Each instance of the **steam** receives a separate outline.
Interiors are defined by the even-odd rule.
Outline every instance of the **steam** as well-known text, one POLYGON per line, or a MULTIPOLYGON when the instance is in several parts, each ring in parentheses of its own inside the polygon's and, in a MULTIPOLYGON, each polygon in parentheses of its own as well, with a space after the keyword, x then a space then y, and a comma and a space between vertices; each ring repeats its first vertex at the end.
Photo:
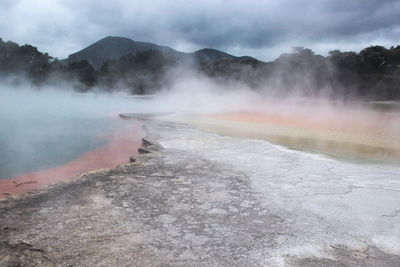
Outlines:
MULTIPOLYGON (((320 88, 317 95, 308 93, 317 91, 312 75, 295 76, 300 85, 289 92, 282 83, 283 79, 278 72, 287 73, 287 70, 276 71, 273 77, 254 77, 260 86, 254 88, 243 82, 240 76, 235 79, 213 78, 202 73, 191 65, 181 65, 169 70, 165 75, 165 86, 159 89, 157 94, 149 97, 132 96, 123 90, 105 93, 103 88, 96 88, 85 94, 75 92, 72 84, 64 82, 55 85, 55 79, 50 84, 38 88, 20 79, 9 79, 0 84, 0 136, 7 137, 0 140, 0 155, 7 155, 13 153, 19 157, 10 161, 3 161, 1 168, 5 166, 22 170, 29 165, 39 152, 35 150, 35 144, 41 137, 53 141, 53 147, 57 147, 57 135, 71 136, 79 135, 84 137, 81 152, 96 146, 89 134, 76 125, 87 124, 97 135, 106 129, 117 125, 105 123, 104 117, 117 118, 119 113, 192 113, 204 115, 241 112, 293 118, 301 122, 318 123, 344 129, 350 125, 361 124, 361 131, 378 132, 383 139, 386 135, 391 137, 400 134, 400 122, 398 116, 393 115, 397 108, 395 104, 388 105, 389 109, 384 112, 377 111, 374 104, 358 101, 349 96, 339 98, 332 94, 335 90, 328 87, 320 88)), ((245 77, 251 77, 253 69, 244 68, 239 71, 245 77)), ((71 140, 66 138, 60 140, 71 140)))
POLYGON ((230 112, 262 112, 280 114, 287 116, 294 114, 301 114, 309 118, 317 117, 321 119, 325 116, 333 117, 339 114, 344 117, 348 115, 356 117, 366 111, 371 111, 370 104, 356 100, 351 95, 335 94, 341 88, 330 88, 325 81, 315 82, 314 75, 305 70, 302 76, 297 74, 293 78, 298 87, 288 89, 284 82, 285 78, 281 74, 290 72, 290 67, 285 62, 272 72, 272 77, 259 77, 251 67, 240 67, 238 76, 234 78, 211 77, 198 70, 194 64, 183 63, 167 71, 164 76, 165 84, 162 88, 155 88, 156 94, 149 98, 142 98, 129 95, 128 90, 121 89, 112 93, 105 93, 105 88, 95 88, 88 93, 80 94, 74 91, 74 82, 67 83, 64 79, 60 79, 58 85, 56 80, 52 80, 46 85, 37 88, 22 80, 9 78, 0 84, 0 116, 12 117, 16 122, 18 117, 23 121, 33 116, 40 116, 44 114, 62 117, 100 116, 106 114, 114 114, 130 112, 135 113, 157 113, 184 112, 204 114, 230 112), (257 87, 250 86, 243 79, 253 76, 257 87))
MULTIPOLYGON (((282 84, 283 79, 279 73, 287 73, 287 70, 276 70, 273 77, 268 77, 256 83, 262 85, 256 88, 250 87, 239 78, 235 79, 211 78, 198 71, 191 65, 184 64, 169 70, 165 75, 166 86, 158 89, 158 93, 150 97, 136 97, 128 94, 128 90, 121 90, 110 93, 105 93, 103 88, 95 88, 88 93, 82 94, 75 92, 72 84, 62 83, 57 85, 53 82, 38 89, 27 82, 23 83, 19 80, 17 84, 11 79, 0 84, 0 117, 11 117, 15 123, 22 123, 35 117, 51 116, 59 118, 76 117, 92 117, 123 113, 160 113, 183 112, 205 114, 231 112, 257 112, 279 114, 286 116, 301 115, 309 119, 319 119, 350 116, 356 120, 368 120, 368 115, 371 110, 371 104, 355 100, 351 98, 332 96, 334 89, 326 87, 315 90, 316 85, 311 76, 295 77, 300 86, 289 92, 282 84), (308 94, 312 91, 319 94, 308 94)), ((241 73, 248 77, 252 69, 242 68, 241 73)))

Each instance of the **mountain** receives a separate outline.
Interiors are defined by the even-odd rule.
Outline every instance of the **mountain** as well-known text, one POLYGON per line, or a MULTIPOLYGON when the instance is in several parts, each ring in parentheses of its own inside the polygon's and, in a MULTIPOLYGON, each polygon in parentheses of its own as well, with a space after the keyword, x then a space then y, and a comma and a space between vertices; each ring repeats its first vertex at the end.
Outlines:
POLYGON ((228 59, 233 59, 238 58, 225 52, 220 51, 215 49, 207 48, 203 49, 202 49, 195 52, 193 54, 197 60, 198 59, 200 61, 214 61, 228 59))
POLYGON ((160 51, 180 57, 180 58, 189 60, 194 59, 197 61, 216 61, 230 59, 238 59, 251 58, 249 57, 237 57, 215 49, 207 48, 199 50, 193 53, 183 53, 166 46, 162 46, 151 43, 134 41, 128 38, 122 37, 114 37, 110 36, 104 38, 81 50, 68 56, 68 57, 65 61, 68 63, 77 62, 82 60, 86 60, 97 69, 101 67, 103 63, 109 59, 117 59, 125 55, 131 54, 135 55, 136 53, 151 50, 160 51))
POLYGON ((141 52, 151 50, 163 51, 167 53, 181 54, 181 52, 176 51, 171 48, 165 46, 161 46, 151 43, 134 41, 128 38, 120 37, 116 37, 110 36, 104 38, 81 50, 68 56, 66 60, 68 62, 77 62, 82 60, 86 60, 90 63, 96 68, 100 68, 103 63, 109 59, 116 58, 129 54, 136 54, 137 52, 141 52))

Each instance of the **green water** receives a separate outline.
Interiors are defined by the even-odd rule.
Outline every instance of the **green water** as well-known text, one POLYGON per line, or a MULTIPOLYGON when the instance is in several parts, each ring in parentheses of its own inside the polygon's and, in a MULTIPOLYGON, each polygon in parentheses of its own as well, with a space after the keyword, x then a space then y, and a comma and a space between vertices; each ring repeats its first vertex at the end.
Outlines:
POLYGON ((83 96, 70 93, 50 92, 34 92, 27 90, 22 91, 14 90, 2 91, 0 86, 0 179, 4 179, 28 172, 51 168, 69 162, 84 153, 105 144, 108 140, 103 136, 113 133, 129 122, 118 119, 118 111, 129 111, 132 100, 128 99, 111 98, 110 96, 83 96))
POLYGON ((106 143, 106 139, 100 136, 111 132, 120 126, 120 122, 103 117, 98 117, 92 118, 88 117, 62 116, 36 116, 27 114, 22 118, 0 116, 0 179, 9 178, 24 173, 57 166, 68 162, 88 151, 98 147, 106 143))

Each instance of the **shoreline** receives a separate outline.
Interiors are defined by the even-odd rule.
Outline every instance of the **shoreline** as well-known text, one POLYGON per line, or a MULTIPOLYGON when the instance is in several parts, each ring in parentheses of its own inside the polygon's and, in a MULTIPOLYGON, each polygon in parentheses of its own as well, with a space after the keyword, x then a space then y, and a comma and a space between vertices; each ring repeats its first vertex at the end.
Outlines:
POLYGON ((345 117, 309 118, 300 114, 295 116, 263 113, 246 113, 237 113, 215 114, 199 119, 197 123, 199 128, 209 132, 213 132, 230 136, 245 137, 269 141, 275 144, 282 145, 292 149, 321 153, 328 155, 353 159, 363 159, 369 161, 399 162, 400 157, 400 145, 396 142, 397 137, 400 133, 400 129, 395 126, 398 119, 394 114, 374 114, 367 120, 358 120, 358 117, 345 117))
POLYGON ((57 182, 76 179, 87 172, 103 169, 113 168, 120 164, 129 162, 129 157, 138 153, 137 151, 141 146, 141 138, 145 135, 140 121, 133 121, 131 125, 123 127, 117 131, 107 135, 102 135, 101 138, 106 138, 108 143, 95 149, 87 151, 74 159, 61 165, 51 168, 26 173, 9 178, 0 180, 0 199, 28 193, 34 190, 57 182))

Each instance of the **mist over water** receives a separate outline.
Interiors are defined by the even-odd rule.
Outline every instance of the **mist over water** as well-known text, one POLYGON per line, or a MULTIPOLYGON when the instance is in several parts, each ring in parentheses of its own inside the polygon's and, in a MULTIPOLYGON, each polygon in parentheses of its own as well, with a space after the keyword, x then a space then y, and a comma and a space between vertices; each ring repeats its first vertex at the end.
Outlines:
MULTIPOLYGON (((383 140, 387 132, 391 137, 400 131, 398 115, 381 116, 379 112, 366 103, 328 98, 304 98, 301 93, 290 96, 277 94, 279 88, 261 88, 257 90, 251 89, 239 82, 213 80, 189 70, 175 69, 169 72, 170 85, 168 89, 163 89, 154 97, 135 97, 123 92, 109 94, 94 90, 88 94, 80 94, 75 92, 67 85, 43 87, 39 90, 25 84, 16 86, 8 84, 0 84, 0 178, 8 178, 19 174, 56 166, 67 162, 88 151, 103 145, 107 142, 105 135, 111 134, 128 123, 118 119, 118 113, 178 113, 210 115, 215 114, 225 114, 234 112, 256 114, 245 117, 245 122, 260 122, 272 125, 285 123, 290 126, 318 125, 326 128, 350 131, 359 130, 357 134, 364 135, 375 131, 383 140), (354 124, 359 124, 363 126, 353 128, 354 124)), ((285 128, 288 133, 294 129, 285 128)), ((316 138, 312 134, 306 138, 316 138)), ((384 146, 391 146, 390 141, 384 146)), ((387 113, 392 110, 383 110, 387 113)), ((230 134, 226 131, 221 133, 230 134)))
MULTIPOLYGON (((188 121, 205 130, 225 135, 230 135, 248 138, 262 139, 292 148, 352 158, 371 160, 398 162, 400 158, 400 146, 397 141, 400 131, 400 106, 398 102, 370 102, 339 94, 331 95, 335 88, 321 88, 319 95, 307 96, 307 88, 299 88, 289 94, 278 86, 274 87, 268 86, 262 88, 252 89, 239 82, 211 80, 201 75, 195 75, 182 71, 182 79, 177 79, 171 90, 166 93, 163 99, 167 99, 182 110, 205 115, 195 119, 186 117, 188 121)), ((310 84, 311 89, 314 85, 312 81, 303 83, 310 84)))
POLYGON ((173 91, 162 91, 158 97, 136 97, 130 96, 123 92, 111 94, 101 93, 80 94, 73 91, 70 87, 63 85, 59 87, 45 87, 39 90, 31 87, 26 84, 16 86, 8 84, 0 84, 0 179, 7 179, 25 173, 54 167, 69 162, 84 153, 106 144, 107 140, 106 136, 111 135, 130 123, 119 119, 118 114, 127 112, 140 113, 194 112, 201 113, 219 112, 243 108, 248 99, 241 96, 234 90, 230 92, 221 90, 208 81, 195 78, 182 78, 176 85, 173 91))
MULTIPOLYGON (((28 172, 51 168, 68 162, 88 151, 107 144, 107 137, 128 126, 129 122, 123 121, 118 118, 118 112, 125 111, 119 108, 127 107, 127 102, 124 98, 101 95, 81 95, 68 91, 61 92, 50 88, 40 91, 23 88, 9 88, 2 86, 0 92, 0 179, 8 178, 28 172)), ((135 106, 135 101, 129 98, 130 105, 135 106)))

